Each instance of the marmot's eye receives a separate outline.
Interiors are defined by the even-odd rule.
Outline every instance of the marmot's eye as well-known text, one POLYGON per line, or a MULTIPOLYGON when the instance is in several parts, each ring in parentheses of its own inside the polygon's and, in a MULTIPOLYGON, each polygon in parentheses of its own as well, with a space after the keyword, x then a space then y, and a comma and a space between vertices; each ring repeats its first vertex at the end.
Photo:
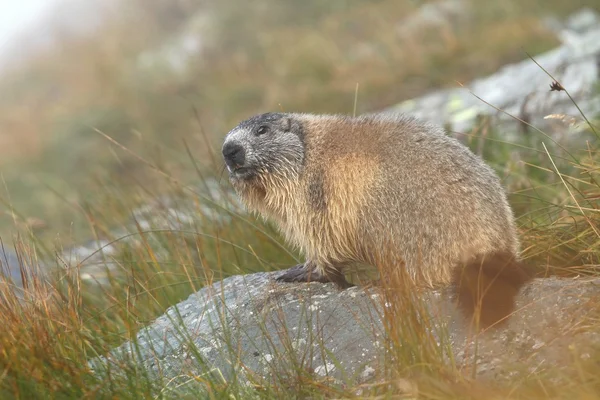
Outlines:
POLYGON ((264 125, 262 126, 261 126, 256 130, 256 134, 257 136, 262 135, 268 132, 269 131, 269 127, 264 125))

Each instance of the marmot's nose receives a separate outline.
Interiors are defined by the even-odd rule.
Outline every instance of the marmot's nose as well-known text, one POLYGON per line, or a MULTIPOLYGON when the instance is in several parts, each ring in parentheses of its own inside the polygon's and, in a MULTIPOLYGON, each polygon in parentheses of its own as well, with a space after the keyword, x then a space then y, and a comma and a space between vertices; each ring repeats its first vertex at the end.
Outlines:
POLYGON ((245 150, 241 145, 231 142, 224 144, 222 151, 224 159, 227 165, 231 167, 240 167, 244 165, 245 161, 245 150))

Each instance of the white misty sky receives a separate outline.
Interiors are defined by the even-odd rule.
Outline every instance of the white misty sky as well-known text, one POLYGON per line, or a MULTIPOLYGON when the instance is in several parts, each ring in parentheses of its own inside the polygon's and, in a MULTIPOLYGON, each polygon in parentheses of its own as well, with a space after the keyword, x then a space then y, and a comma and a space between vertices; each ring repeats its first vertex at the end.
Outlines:
POLYGON ((36 22, 51 5, 55 3, 55 0, 0 0, 0 53, 11 45, 13 45, 19 33, 31 26, 36 22))

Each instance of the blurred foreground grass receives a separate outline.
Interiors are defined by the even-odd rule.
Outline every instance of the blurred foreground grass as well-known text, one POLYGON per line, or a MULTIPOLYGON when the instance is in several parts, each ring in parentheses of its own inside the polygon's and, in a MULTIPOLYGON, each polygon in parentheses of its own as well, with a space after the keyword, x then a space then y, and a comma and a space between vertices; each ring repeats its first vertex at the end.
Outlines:
MULTIPOLYGON (((134 74, 134 59, 150 43, 161 43, 147 14, 136 23, 141 36, 126 36, 131 19, 114 19, 105 36, 66 41, 61 55, 48 54, 14 72, 2 82, 0 126, 19 137, 13 154, 2 154, 5 215, 0 222, 0 233, 7 244, 14 221, 23 228, 20 248, 27 289, 19 302, 4 285, 0 289, 0 314, 4 325, 0 338, 0 398, 145 398, 154 396, 156 387, 165 388, 168 382, 155 382, 134 367, 105 381, 87 370, 87 360, 134 336, 137 331, 194 290, 230 274, 269 270, 292 265, 296 257, 269 226, 258 218, 237 214, 223 175, 218 189, 223 198, 221 213, 230 217, 216 224, 204 206, 216 206, 201 188, 222 173, 217 151, 223 133, 245 115, 269 109, 327 112, 352 112, 357 81, 359 83, 358 112, 375 109, 434 88, 490 73, 506 62, 523 59, 523 49, 535 54, 557 44, 535 19, 541 9, 562 14, 581 6, 583 2, 472 2, 474 17, 439 33, 418 31, 400 44, 388 37, 400 10, 411 10, 414 3, 384 1, 312 2, 300 13, 276 7, 264 14, 259 6, 228 2, 213 5, 220 18, 214 28, 223 40, 183 75, 159 69, 134 74), (121 247, 101 286, 84 276, 86 265, 63 269, 47 284, 34 274, 39 249, 92 237, 121 241, 111 233, 132 217, 133 210, 164 194, 175 201, 175 208, 194 216, 187 230, 166 230, 158 226, 139 226, 134 243, 121 247), (360 61, 348 59, 360 38, 371 51, 360 61), (28 217, 44 218, 49 227, 37 229, 28 217), (29 227, 42 240, 36 245, 27 234, 29 227), (99 131, 113 138, 125 148, 110 143, 99 131)), ((483 134, 479 126, 469 133, 471 146, 496 168, 511 192, 511 202, 519 218, 525 253, 542 274, 598 274, 598 225, 599 171, 596 134, 590 129, 576 134, 590 138, 587 147, 564 149, 540 136, 537 140, 508 144, 492 129, 483 134)), ((422 327, 409 320, 419 305, 400 296, 388 319, 395 343, 408 343, 413 352, 395 347, 397 360, 427 366, 411 376, 424 398, 600 398, 600 354, 593 354, 587 362, 567 360, 575 374, 554 376, 531 373, 526 381, 496 388, 470 381, 444 364, 422 327)), ((190 378, 206 385, 202 398, 241 398, 350 397, 357 388, 340 389, 327 382, 303 380, 291 386, 245 387, 208 376, 190 378)), ((363 395, 391 397, 397 386, 363 387, 363 395)), ((390 377, 395 383, 407 373, 392 367, 390 377)), ((168 208, 155 207, 153 220, 171 212, 168 208)), ((176 387, 162 394, 181 399, 176 387)), ((599 321, 592 321, 586 329, 599 331, 599 321)), ((174 30, 174 21, 162 28, 174 30)), ((597 116, 589 116, 597 126, 597 116)))

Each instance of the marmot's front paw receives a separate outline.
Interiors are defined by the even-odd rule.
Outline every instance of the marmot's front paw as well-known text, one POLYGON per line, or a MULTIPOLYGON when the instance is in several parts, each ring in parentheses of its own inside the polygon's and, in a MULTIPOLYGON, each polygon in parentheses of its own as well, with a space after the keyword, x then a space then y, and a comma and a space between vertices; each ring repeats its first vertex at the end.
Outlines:
POLYGON ((332 273, 324 274, 310 262, 307 262, 303 264, 299 264, 286 270, 276 278, 276 281, 283 282, 319 282, 324 283, 333 282, 342 288, 346 288, 354 286, 346 281, 343 275, 337 271, 333 271, 332 273))
POLYGON ((282 274, 276 278, 277 281, 284 282, 320 282, 325 283, 331 281, 327 277, 321 274, 311 263, 307 262, 305 263, 296 265, 288 269, 282 274))

